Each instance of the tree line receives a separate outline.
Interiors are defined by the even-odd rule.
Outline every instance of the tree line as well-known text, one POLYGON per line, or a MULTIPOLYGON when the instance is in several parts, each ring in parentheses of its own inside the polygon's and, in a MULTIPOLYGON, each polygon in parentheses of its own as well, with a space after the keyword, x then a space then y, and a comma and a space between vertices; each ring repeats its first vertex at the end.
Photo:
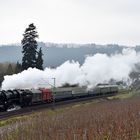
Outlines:
POLYGON ((20 63, 19 62, 15 63, 12 63, 7 62, 3 63, 0 63, 0 86, 3 80, 4 80, 4 76, 7 75, 17 74, 18 73, 22 71, 22 67, 20 63))

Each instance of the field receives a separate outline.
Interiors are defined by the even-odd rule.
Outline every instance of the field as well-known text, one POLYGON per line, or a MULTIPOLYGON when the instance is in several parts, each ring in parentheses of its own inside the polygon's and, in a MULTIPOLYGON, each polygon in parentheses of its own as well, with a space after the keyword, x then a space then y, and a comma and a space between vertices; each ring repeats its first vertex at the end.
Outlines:
POLYGON ((139 140, 140 138, 140 97, 128 98, 132 94, 123 95, 123 99, 111 100, 112 99, 106 100, 100 101, 100 102, 96 100, 92 102, 81 104, 77 104, 70 106, 66 106, 60 109, 51 110, 46 110, 29 116, 25 116, 21 119, 14 120, 13 122, 0 128, 0 140, 139 140))

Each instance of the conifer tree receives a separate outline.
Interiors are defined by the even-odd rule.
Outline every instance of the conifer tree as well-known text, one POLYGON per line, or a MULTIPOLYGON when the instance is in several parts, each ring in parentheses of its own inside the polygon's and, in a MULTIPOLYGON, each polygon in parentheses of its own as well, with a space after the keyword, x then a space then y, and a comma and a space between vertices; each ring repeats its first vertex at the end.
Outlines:
POLYGON ((41 70, 43 70, 43 61, 42 56, 43 56, 41 47, 39 50, 37 59, 36 64, 37 64, 36 67, 41 70))
POLYGON ((22 68, 21 64, 18 62, 17 61, 15 68, 15 72, 16 74, 20 72, 21 72, 22 68))
POLYGON ((22 70, 25 70, 29 68, 30 67, 34 68, 35 66, 36 68, 36 62, 37 48, 38 44, 37 43, 36 38, 38 38, 38 34, 37 33, 36 28, 33 23, 32 24, 31 23, 27 29, 26 27, 25 33, 23 35, 23 40, 21 41, 23 49, 22 51, 23 55, 22 62, 22 70))
POLYGON ((9 64, 6 72, 7 75, 12 75, 14 73, 13 70, 12 66, 13 65, 9 64))

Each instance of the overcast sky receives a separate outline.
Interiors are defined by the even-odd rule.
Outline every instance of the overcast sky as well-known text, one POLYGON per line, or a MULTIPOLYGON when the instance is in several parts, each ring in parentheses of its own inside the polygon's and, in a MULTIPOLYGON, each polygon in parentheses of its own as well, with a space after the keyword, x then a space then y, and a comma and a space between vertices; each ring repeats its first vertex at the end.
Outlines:
POLYGON ((140 44, 140 0, 0 0, 0 44, 16 43, 20 43, 21 39, 22 39, 22 35, 25 29, 29 24, 33 22, 37 28, 39 35, 39 41, 61 43, 88 43, 107 44, 112 43, 126 45, 136 45, 140 44))

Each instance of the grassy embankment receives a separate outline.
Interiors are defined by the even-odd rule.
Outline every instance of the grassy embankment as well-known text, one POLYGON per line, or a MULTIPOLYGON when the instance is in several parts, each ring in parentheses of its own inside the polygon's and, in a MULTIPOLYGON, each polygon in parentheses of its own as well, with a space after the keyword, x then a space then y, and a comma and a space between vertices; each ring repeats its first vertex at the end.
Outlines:
POLYGON ((4 128, 3 132, 0 136, 0 139, 5 140, 20 140, 18 139, 27 140, 51 140, 56 139, 61 140, 65 139, 70 140, 75 139, 73 140, 89 139, 87 140, 93 139, 97 140, 99 139, 104 140, 102 139, 110 140, 117 139, 121 140, 136 139, 140 139, 140 98, 134 98, 139 96, 139 92, 129 91, 121 91, 123 92, 115 96, 109 97, 108 98, 109 101, 106 101, 106 99, 98 99, 88 102, 80 103, 76 103, 72 105, 67 105, 59 109, 51 110, 51 109, 41 112, 37 113, 27 116, 20 117, 7 120, 1 122, 1 125, 9 124, 7 128, 4 128), (9 130, 10 126, 12 128, 9 130))

